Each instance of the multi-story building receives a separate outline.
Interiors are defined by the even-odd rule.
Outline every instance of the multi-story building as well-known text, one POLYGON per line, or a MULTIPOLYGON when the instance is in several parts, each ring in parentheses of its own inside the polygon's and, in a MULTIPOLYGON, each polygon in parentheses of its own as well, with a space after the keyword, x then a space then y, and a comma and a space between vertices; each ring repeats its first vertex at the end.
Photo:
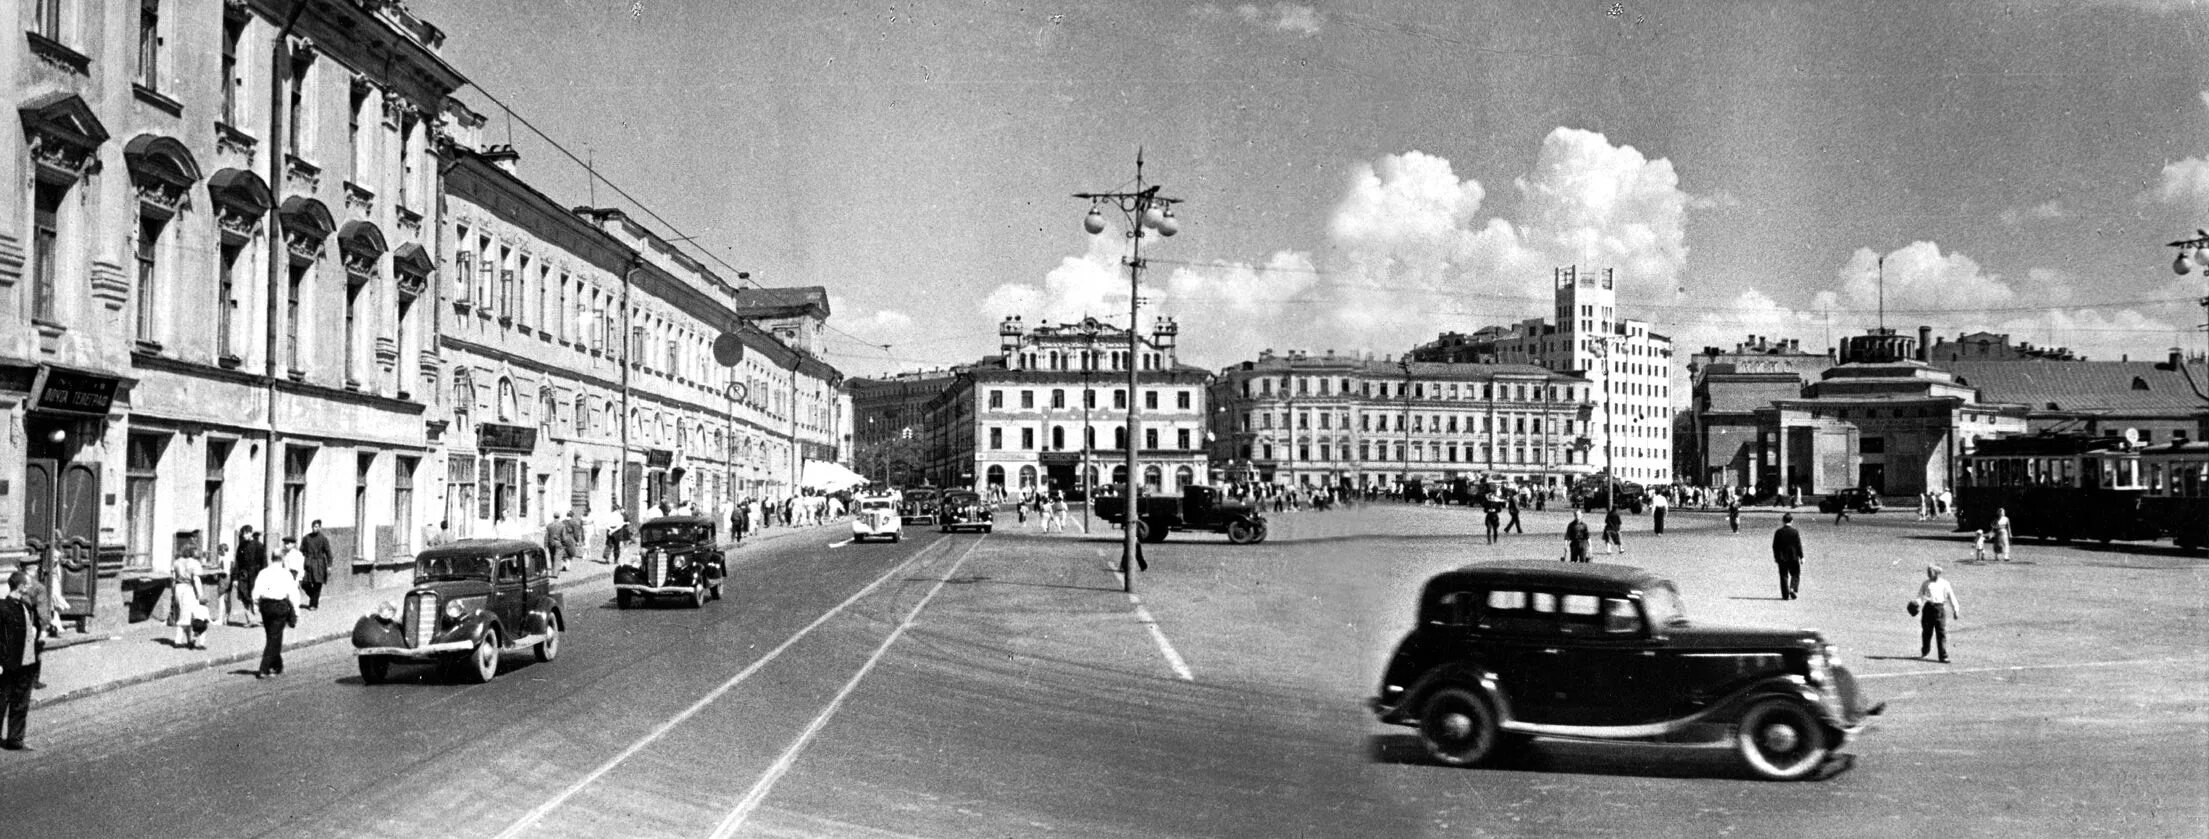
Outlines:
POLYGON ((444 462, 444 517, 459 534, 530 533, 551 516, 613 509, 638 513, 687 501, 710 511, 745 496, 781 497, 796 489, 806 460, 835 460, 843 419, 835 369, 740 317, 733 301, 746 294, 619 210, 563 207, 518 176, 518 155, 508 147, 467 150, 483 119, 454 104, 456 143, 447 180, 450 269, 441 308, 444 375, 434 429, 444 462), (726 335, 735 365, 722 364, 714 348, 726 335))
POLYGON ((923 466, 925 444, 931 437, 927 423, 927 405, 949 388, 964 367, 915 371, 874 378, 852 378, 844 386, 852 405, 853 454, 855 468, 870 479, 890 485, 915 485, 926 479, 916 471, 923 466))
POLYGON ((444 34, 394 3, 35 2, 0 8, 0 25, 22 33, 5 61, 17 112, 0 172, 15 191, 0 209, 0 405, 17 431, 0 442, 0 561, 21 556, 34 540, 97 547, 107 567, 162 574, 182 543, 235 545, 240 526, 296 535, 314 518, 326 523, 339 563, 386 557, 437 503, 421 485, 430 455, 422 372, 436 367, 429 288, 438 268, 439 150, 433 136, 441 102, 465 80, 437 55, 444 34))
POLYGON ((1754 486, 1757 481, 1754 464, 1762 427, 1757 412, 1780 400, 1800 397, 1804 388, 1838 363, 1830 352, 1803 352, 1799 340, 1752 335, 1729 350, 1709 346, 1691 357, 1688 369, 1693 389, 1687 427, 1679 437, 1679 466, 1675 472, 1683 481, 1702 486, 1754 486))
POLYGON ((1591 434, 1598 468, 1608 469, 1618 478, 1648 483, 1667 483, 1673 481, 1672 341, 1650 330, 1648 323, 1623 316, 1617 304, 1613 270, 1587 271, 1571 265, 1554 270, 1555 320, 1529 319, 1510 327, 1488 327, 1469 335, 1447 333, 1410 351, 1414 361, 1521 364, 1588 377, 1598 388, 1591 434))
POLYGON ((1141 484, 1153 492, 1176 493, 1183 486, 1208 479, 1205 448, 1207 371, 1177 361, 1178 324, 1160 318, 1148 338, 1089 317, 1078 323, 1029 327, 1020 317, 1008 317, 1000 326, 1001 354, 958 369, 948 387, 925 406, 929 476, 937 483, 1008 492, 1084 489, 1107 483, 1125 483, 1128 446, 1137 446, 1141 484), (1131 439, 1127 418, 1135 405, 1136 435, 1131 439), (1131 366, 1137 379, 1132 394, 1128 382, 1131 366))
POLYGON ((1212 459, 1224 480, 1393 491, 1412 481, 1422 485, 1486 478, 1545 487, 1563 487, 1574 477, 1593 473, 1588 447, 1591 383, 1582 377, 1523 364, 1389 360, 1329 352, 1318 356, 1296 351, 1280 354, 1267 350, 1257 358, 1222 370, 1212 382, 1212 459))

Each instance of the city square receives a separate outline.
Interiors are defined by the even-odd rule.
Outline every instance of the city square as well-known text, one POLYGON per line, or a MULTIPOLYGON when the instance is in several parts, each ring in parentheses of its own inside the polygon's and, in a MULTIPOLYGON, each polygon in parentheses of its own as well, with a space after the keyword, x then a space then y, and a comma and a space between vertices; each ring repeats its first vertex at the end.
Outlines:
POLYGON ((10 153, 0 160, 0 595, 0 814, 25 835, 592 836, 2179 836, 2208 831, 2209 588, 2209 65, 2185 60, 2209 32, 2203 0, 1882 4, 1306 2, 668 4, 458 0, 30 0, 6 7, 10 153))

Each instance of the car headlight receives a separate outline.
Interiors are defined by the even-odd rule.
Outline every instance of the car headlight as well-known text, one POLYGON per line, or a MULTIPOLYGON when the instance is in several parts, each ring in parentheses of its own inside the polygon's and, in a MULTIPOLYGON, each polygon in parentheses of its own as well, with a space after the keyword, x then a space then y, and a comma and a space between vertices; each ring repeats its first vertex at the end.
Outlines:
POLYGON ((673 567, 678 570, 686 569, 690 564, 687 556, 679 555, 673 558, 673 567))
POLYGON ((384 623, 392 623, 398 620, 400 612, 398 604, 392 601, 386 600, 379 604, 373 614, 376 619, 384 623))
POLYGON ((484 602, 484 598, 456 598, 448 602, 444 611, 447 618, 453 620, 458 620, 478 610, 484 602))

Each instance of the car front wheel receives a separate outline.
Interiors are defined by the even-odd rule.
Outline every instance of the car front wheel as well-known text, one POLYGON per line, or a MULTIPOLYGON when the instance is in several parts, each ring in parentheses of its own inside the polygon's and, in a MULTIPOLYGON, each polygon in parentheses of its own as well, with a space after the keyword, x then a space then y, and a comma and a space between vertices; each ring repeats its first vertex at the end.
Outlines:
POLYGON ((1259 537, 1259 529, 1255 523, 1246 521, 1237 521, 1230 524, 1227 531, 1230 541, 1235 544, 1250 544, 1256 542, 1259 537))
POLYGON ((1454 686, 1440 689, 1427 698, 1422 710, 1418 727, 1425 746, 1436 761, 1455 766, 1474 766, 1490 761, 1504 751, 1508 736, 1500 730, 1500 720, 1488 701, 1473 690, 1454 686))
POLYGON ((1751 771, 1763 779, 1781 781, 1802 779, 1813 773, 1830 753, 1826 731, 1815 715, 1798 701, 1777 698, 1758 701, 1743 714, 1736 733, 1737 746, 1744 761, 1751 771))
POLYGON ((385 656, 359 656, 358 661, 359 670, 364 683, 368 685, 374 685, 382 683, 388 675, 389 661, 385 656))
POLYGON ((469 674, 478 683, 488 683, 498 674, 500 653, 500 640, 496 631, 486 631, 477 642, 469 655, 469 674))

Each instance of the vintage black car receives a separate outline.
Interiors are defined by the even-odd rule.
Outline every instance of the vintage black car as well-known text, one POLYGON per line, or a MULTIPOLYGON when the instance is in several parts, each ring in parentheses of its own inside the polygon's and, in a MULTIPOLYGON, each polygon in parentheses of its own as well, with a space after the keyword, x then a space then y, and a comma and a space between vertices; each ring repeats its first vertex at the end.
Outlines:
POLYGON ((1846 488, 1837 493, 1827 495, 1820 499, 1819 508, 1822 513, 1837 513, 1845 509, 1851 512, 1876 513, 1882 509, 1882 505, 1877 495, 1864 488, 1846 488))
POLYGON ((550 662, 557 657, 564 628, 563 596, 551 588, 550 562, 542 546, 530 542, 504 539, 470 539, 431 548, 416 556, 412 588, 396 602, 387 602, 357 622, 351 635, 361 676, 366 684, 382 683, 393 661, 465 663, 464 673, 479 683, 496 677, 503 652, 531 647, 539 661, 550 662))
POLYGON ((902 490, 898 509, 904 524, 932 525, 937 524, 939 492, 936 488, 920 487, 902 490))
POLYGON ((707 516, 664 516, 644 522, 639 533, 639 552, 614 570, 617 607, 628 608, 635 600, 671 596, 680 597, 693 608, 701 607, 709 599, 720 599, 727 561, 718 543, 718 520, 707 516))
POLYGON ((947 533, 963 529, 974 529, 986 533, 993 532, 993 506, 977 492, 966 490, 949 490, 942 493, 938 500, 937 515, 941 532, 947 533))
MULTIPOLYGON (((1233 498, 1219 488, 1205 485, 1183 486, 1180 496, 1142 495, 1136 508, 1138 539, 1147 542, 1163 542, 1170 531, 1206 531, 1226 534, 1231 543, 1241 545, 1262 542, 1268 534, 1267 521, 1251 503, 1233 498)), ((1123 498, 1116 495, 1100 497, 1092 503, 1098 517, 1117 526, 1124 521, 1128 505, 1123 498)))
POLYGON ((1710 625, 1689 621, 1673 583, 1642 569, 1620 565, 1501 560, 1474 564, 1434 576, 1422 591, 1416 623, 1390 660, 1372 707, 1383 722, 1415 727, 1432 757, 1449 765, 1476 765, 1520 750, 1534 737, 1689 744, 1731 744, 1754 775, 1776 781, 1808 777, 1884 706, 1866 707, 1855 680, 1825 637, 1809 629, 1779 630, 1710 625))

